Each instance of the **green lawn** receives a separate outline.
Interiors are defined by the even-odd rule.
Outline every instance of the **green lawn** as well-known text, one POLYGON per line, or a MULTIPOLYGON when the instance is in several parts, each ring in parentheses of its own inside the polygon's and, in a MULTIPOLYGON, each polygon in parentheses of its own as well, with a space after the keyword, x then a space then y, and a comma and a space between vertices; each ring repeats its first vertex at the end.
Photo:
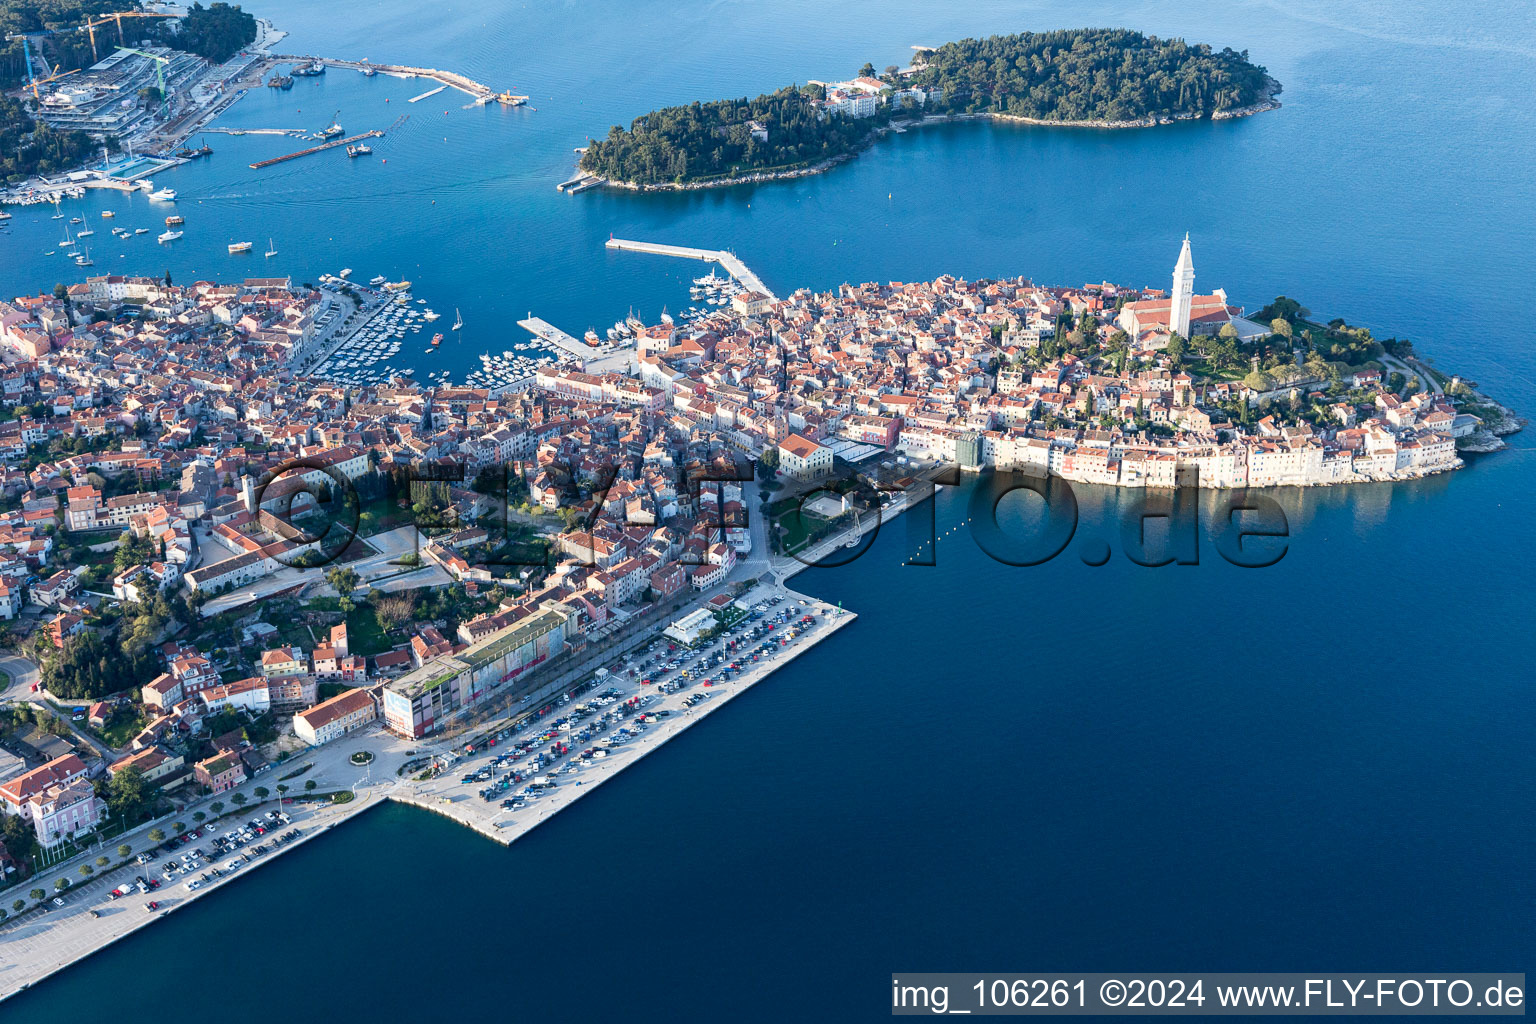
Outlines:
POLYGON ((359 510, 359 534, 365 536, 387 531, 413 524, 416 516, 410 507, 400 508, 396 502, 384 498, 380 498, 364 503, 359 510))
POLYGON ((108 722, 106 726, 96 732, 99 738, 109 746, 115 749, 124 747, 147 723, 141 715, 120 714, 108 722))
POLYGON ((386 652, 393 648, 395 639, 385 635, 378 622, 372 608, 364 605, 357 607, 347 615, 348 639, 350 653, 368 656, 386 652))

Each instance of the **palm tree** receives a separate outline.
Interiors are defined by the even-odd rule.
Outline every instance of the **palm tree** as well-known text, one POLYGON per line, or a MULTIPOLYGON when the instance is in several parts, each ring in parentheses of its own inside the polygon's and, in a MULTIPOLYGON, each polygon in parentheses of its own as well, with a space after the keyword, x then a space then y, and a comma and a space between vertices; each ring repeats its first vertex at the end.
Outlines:
POLYGON ((159 827, 153 829, 148 833, 148 837, 152 842, 157 843, 163 842, 165 838, 165 832, 159 827))
POLYGON ((238 806, 242 806, 247 802, 248 798, 242 793, 236 792, 231 799, 238 806))
POLYGON ((98 857, 95 862, 96 866, 100 868, 106 868, 110 863, 110 858, 104 855, 98 857))
POLYGON ((94 870, 90 864, 81 864, 78 869, 79 874, 83 877, 88 877, 92 875, 94 870))
POLYGON ((259 786, 254 789, 254 794, 259 802, 263 802, 270 794, 270 791, 265 787, 259 786))
POLYGON ((225 804, 221 801, 214 801, 210 806, 214 814, 217 815, 221 814, 225 807, 225 804))
POLYGON ((18 899, 12 902, 12 911, 19 913, 25 908, 26 904, 25 900, 18 899))
POLYGON ((54 887, 57 892, 62 892, 69 888, 70 882, 67 877, 61 877, 55 880, 54 887))
POLYGON ((132 852, 132 849, 130 845, 125 843, 118 846, 117 851, 118 856, 122 858, 126 858, 130 856, 132 852))
POLYGON ((307 793, 312 793, 317 787, 317 783, 313 780, 309 780, 304 783, 304 788, 307 793))
POLYGON ((207 815, 204 811, 198 811, 193 814, 194 822, 201 824, 206 819, 207 815))
POLYGON ((35 901, 40 901, 46 897, 46 892, 41 888, 35 888, 29 891, 29 897, 35 901))
POLYGON ((174 833, 180 834, 186 831, 186 826, 184 822, 180 821, 175 821, 172 826, 172 829, 174 833))

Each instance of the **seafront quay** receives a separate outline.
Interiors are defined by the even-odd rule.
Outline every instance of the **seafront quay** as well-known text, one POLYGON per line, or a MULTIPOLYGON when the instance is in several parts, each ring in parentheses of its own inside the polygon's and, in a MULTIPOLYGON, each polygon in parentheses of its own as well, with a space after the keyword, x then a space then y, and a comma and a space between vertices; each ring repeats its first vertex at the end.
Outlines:
MULTIPOLYGON (((609 693, 608 701, 642 700, 635 717, 661 716, 615 746, 607 746, 600 737, 601 758, 583 760, 575 743, 571 744, 571 755, 539 770, 553 782, 530 793, 516 784, 491 799, 482 799, 476 787, 486 782, 485 772, 502 773, 506 760, 522 761, 525 755, 509 755, 509 749, 521 736, 545 734, 536 718, 531 727, 504 737, 494 746, 483 746, 470 755, 456 754, 457 747, 427 748, 453 760, 435 779, 401 783, 389 791, 389 797, 446 816, 498 842, 509 844, 550 818, 767 678, 771 673, 854 620, 853 613, 801 597, 777 584, 756 587, 739 600, 745 605, 758 605, 776 598, 780 603, 772 607, 788 609, 791 624, 803 613, 819 620, 798 630, 792 640, 764 655, 727 683, 714 674, 710 686, 665 694, 645 684, 639 669, 607 675, 590 693, 609 693), (472 784, 462 778, 481 776, 472 784)), ((477 725, 476 736, 495 735, 508 727, 515 715, 477 725)), ((538 747, 561 741, 563 734, 557 730, 548 734, 538 747)), ((622 735, 633 727, 616 723, 607 736, 622 735)), ((641 660, 638 654, 624 663, 631 667, 641 660)))
MULTIPOLYGON (((99 852, 94 849, 70 861, 56 865, 17 889, 42 888, 48 892, 38 909, 26 910, 0 925, 0 1000, 7 999, 55 972, 144 927, 150 926, 227 884, 243 878, 260 865, 378 803, 378 794, 365 788, 357 790, 355 798, 340 804, 297 797, 257 799, 252 791, 260 784, 275 790, 275 781, 263 779, 230 793, 211 796, 176 813, 108 841, 107 852, 124 843, 134 850, 126 864, 98 871, 83 882, 75 870, 77 863, 88 863, 99 852), (269 834, 276 835, 297 827, 299 837, 274 849, 270 837, 236 852, 206 860, 202 869, 167 876, 163 865, 178 860, 180 851, 161 851, 147 864, 137 864, 138 855, 158 846, 147 834, 157 828, 169 834, 174 820, 194 825, 193 814, 218 801, 230 805, 237 791, 247 802, 193 827, 200 835, 183 850, 210 849, 212 837, 256 818, 271 826, 264 814, 281 810, 292 820, 269 834), (110 892, 141 877, 161 883, 146 895, 135 892, 113 899, 110 892), (61 892, 51 886, 55 877, 69 877, 78 883, 61 892), (187 887, 196 878, 196 889, 187 887)), ((339 765, 348 755, 338 750, 315 758, 316 770, 303 778, 323 783, 327 790, 346 789, 364 769, 348 772, 339 765)), ((302 780, 294 780, 293 789, 302 791, 302 780)))
MULTIPOLYGON (((443 815, 507 846, 764 680, 773 672, 853 621, 853 613, 799 596, 775 582, 752 587, 738 601, 776 611, 785 624, 769 634, 771 647, 728 682, 720 678, 664 693, 640 674, 640 652, 623 662, 624 670, 606 674, 576 698, 561 696, 573 681, 558 678, 503 715, 474 723, 473 737, 504 734, 500 742, 465 753, 466 734, 416 742, 373 728, 298 755, 275 768, 265 787, 294 772, 293 789, 313 780, 318 794, 342 793, 352 797, 343 803, 291 796, 280 804, 292 823, 275 826, 276 835, 297 827, 300 837, 277 847, 261 842, 234 854, 207 858, 195 869, 166 878, 162 862, 177 859, 179 852, 158 852, 147 866, 132 862, 103 872, 61 894, 64 906, 33 911, 0 925, 0 999, 7 998, 136 930, 157 923, 268 862, 389 799, 443 815), (567 754, 538 769, 549 782, 527 780, 488 801, 460 777, 483 775, 495 759, 507 759, 520 740, 535 742, 515 759, 521 761, 569 734, 552 723, 584 701, 630 709, 595 731, 587 759, 573 742, 567 754), (152 893, 110 898, 111 890, 141 876, 162 882, 152 893), (545 704, 546 714, 528 714, 545 704)), ((248 794, 254 783, 239 790, 250 802, 201 827, 183 850, 208 849, 212 836, 278 809, 277 800, 258 801, 248 794)), ((111 843, 128 842, 136 852, 149 847, 147 825, 111 843)), ((211 797, 176 814, 179 820, 214 801, 211 797)), ((688 657, 706 658, 709 647, 688 657)))

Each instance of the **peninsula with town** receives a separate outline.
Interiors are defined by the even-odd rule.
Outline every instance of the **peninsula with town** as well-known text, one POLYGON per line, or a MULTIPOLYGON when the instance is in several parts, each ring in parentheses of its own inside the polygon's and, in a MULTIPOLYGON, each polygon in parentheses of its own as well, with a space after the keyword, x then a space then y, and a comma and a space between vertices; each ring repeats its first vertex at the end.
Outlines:
POLYGON ((1400 481, 1461 467, 1463 451, 1492 449, 1522 421, 1400 340, 1313 315, 1283 295, 1249 316, 1220 289, 1197 294, 1191 240, 1180 243, 1169 287, 1041 286, 1023 278, 849 285, 776 297, 734 254, 610 239, 610 249, 719 260, 729 274, 695 279, 712 303, 585 344, 534 317, 522 324, 562 352, 488 388, 412 380, 343 385, 311 369, 409 293, 328 276, 308 287, 279 276, 222 283, 106 275, 0 304, 0 613, 6 706, 0 730, 0 933, 15 974, 0 976, 7 994, 225 883, 265 857, 386 799, 415 803, 509 843, 853 618, 787 589, 787 578, 905 507, 935 470, 1013 468, 1110 486, 1231 488, 1400 481), (105 912, 125 898, 144 916, 105 912))
POLYGON ((641 190, 703 188, 804 176, 826 170, 850 158, 887 133, 958 120, 994 119, 1041 125, 1111 129, 1153 126, 1203 118, 1221 120, 1278 108, 1281 85, 1243 52, 1148 36, 1127 29, 1075 29, 967 39, 934 48, 917 46, 910 67, 888 66, 880 73, 868 62, 852 80, 790 86, 765 95, 667 107, 636 118, 628 128, 616 126, 581 150, 577 176, 559 187, 575 191, 602 185, 641 190))

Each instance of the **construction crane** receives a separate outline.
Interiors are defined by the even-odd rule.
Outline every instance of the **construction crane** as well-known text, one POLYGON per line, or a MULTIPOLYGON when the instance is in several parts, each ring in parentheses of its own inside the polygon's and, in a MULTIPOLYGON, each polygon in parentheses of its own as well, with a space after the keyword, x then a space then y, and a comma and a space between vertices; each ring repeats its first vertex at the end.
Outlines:
POLYGON ((34 99, 40 101, 40 91, 38 87, 40 86, 77 73, 78 69, 55 73, 45 78, 37 79, 33 79, 29 84, 33 92, 34 99))
POLYGON ((170 62, 169 58, 147 52, 125 47, 120 47, 126 52, 142 56, 155 62, 158 88, 161 95, 163 116, 165 106, 168 102, 168 95, 165 88, 164 69, 170 62))
POLYGON ((179 17, 179 15, 160 13, 124 11, 101 15, 98 19, 88 21, 83 27, 87 29, 89 35, 93 57, 93 61, 99 60, 94 32, 95 28, 115 21, 119 36, 119 46, 125 46, 125 40, 121 20, 124 17, 152 18, 179 17))

